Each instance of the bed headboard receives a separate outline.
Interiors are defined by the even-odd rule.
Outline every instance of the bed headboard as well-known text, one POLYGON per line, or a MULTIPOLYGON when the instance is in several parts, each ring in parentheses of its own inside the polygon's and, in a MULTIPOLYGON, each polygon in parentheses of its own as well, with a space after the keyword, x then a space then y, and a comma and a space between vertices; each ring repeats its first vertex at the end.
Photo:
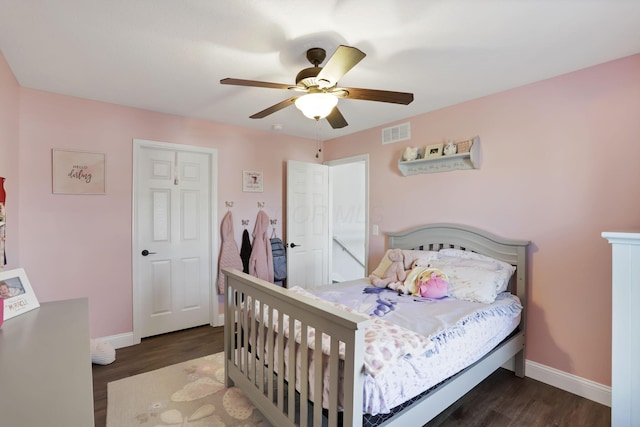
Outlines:
MULTIPOLYGON (((426 250, 439 250, 445 248, 453 248, 475 252, 510 263, 517 268, 510 284, 510 291, 518 296, 525 307, 526 303, 527 265, 526 249, 530 242, 523 240, 506 239, 476 228, 454 224, 444 223, 437 223, 420 226, 399 232, 387 234, 390 248, 426 250)), ((524 328, 524 317, 522 324, 524 328)))

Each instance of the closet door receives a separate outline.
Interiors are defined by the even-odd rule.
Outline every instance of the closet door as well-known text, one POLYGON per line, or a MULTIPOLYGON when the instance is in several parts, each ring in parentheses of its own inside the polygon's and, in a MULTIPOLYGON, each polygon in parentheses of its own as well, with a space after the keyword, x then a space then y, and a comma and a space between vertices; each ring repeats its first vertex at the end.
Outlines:
POLYGON ((142 146, 137 150, 136 171, 135 212, 134 216, 135 228, 134 263, 137 267, 134 276, 134 329, 139 338, 216 322, 212 310, 212 296, 216 294, 212 249, 217 246, 217 232, 213 225, 212 196, 214 153, 194 151, 173 144, 168 146, 142 146))

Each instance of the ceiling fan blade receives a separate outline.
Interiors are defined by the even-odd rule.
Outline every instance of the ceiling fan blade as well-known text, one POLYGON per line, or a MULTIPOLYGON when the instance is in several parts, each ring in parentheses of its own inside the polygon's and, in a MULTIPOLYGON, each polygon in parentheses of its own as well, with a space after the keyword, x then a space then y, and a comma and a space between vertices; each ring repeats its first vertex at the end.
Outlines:
POLYGON ((299 97, 295 96, 285 100, 271 106, 257 113, 253 114, 250 118, 255 119, 263 118, 269 115, 287 107, 294 104, 295 100, 299 97))
POLYGON ((343 115, 339 110, 337 106, 332 109, 332 111, 326 118, 329 123, 333 129, 337 129, 342 128, 348 125, 343 115))
POLYGON ((350 70, 367 55, 355 47, 340 45, 329 59, 317 76, 316 79, 320 87, 332 87, 350 70))
POLYGON ((337 96, 352 99, 366 100, 373 101, 392 103, 407 105, 413 101, 414 97, 413 93, 378 90, 357 88, 340 88, 341 91, 346 91, 346 93, 338 93, 337 96))
POLYGON ((290 89, 295 87, 294 85, 268 82, 230 78, 227 78, 220 80, 221 84, 242 86, 259 87, 279 89, 290 89))

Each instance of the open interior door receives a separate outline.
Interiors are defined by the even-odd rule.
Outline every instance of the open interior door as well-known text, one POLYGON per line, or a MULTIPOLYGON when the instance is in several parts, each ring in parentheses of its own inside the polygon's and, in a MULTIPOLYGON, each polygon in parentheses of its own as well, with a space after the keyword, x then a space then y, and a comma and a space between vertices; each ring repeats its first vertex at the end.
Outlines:
POLYGON ((325 165, 295 161, 287 161, 287 217, 286 230, 287 252, 287 286, 291 287, 296 285, 306 288, 329 283, 330 206, 329 201, 329 168, 325 165))

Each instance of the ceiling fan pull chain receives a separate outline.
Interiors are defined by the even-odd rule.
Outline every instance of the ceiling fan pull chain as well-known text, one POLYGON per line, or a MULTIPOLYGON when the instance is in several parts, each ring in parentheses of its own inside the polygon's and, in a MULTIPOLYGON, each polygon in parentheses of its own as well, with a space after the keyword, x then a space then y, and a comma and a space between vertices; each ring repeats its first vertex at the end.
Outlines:
POLYGON ((317 142, 317 151, 315 157, 318 158, 319 158, 319 153, 321 153, 321 128, 320 121, 318 120, 316 120, 316 124, 317 142))

